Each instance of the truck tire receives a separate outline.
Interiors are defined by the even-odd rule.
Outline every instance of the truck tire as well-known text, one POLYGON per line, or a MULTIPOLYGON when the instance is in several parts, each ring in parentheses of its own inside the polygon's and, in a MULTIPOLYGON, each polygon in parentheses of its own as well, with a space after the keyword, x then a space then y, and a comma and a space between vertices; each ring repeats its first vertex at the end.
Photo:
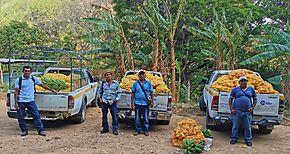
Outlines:
POLYGON ((199 98, 199 104, 200 110, 206 112, 206 107, 203 96, 202 94, 199 98))
POLYGON ((86 101, 87 100, 83 99, 81 108, 80 109, 79 113, 75 116, 74 121, 77 123, 83 123, 85 121, 86 117, 86 101))
POLYGON ((169 125, 170 121, 168 120, 159 120, 158 123, 160 125, 169 125))
POLYGON ((270 129, 268 125, 268 127, 264 125, 258 125, 259 129, 259 132, 262 134, 270 134, 272 132, 273 128, 273 126, 271 127, 270 125, 270 129))
POLYGON ((216 126, 214 125, 213 118, 210 117, 208 111, 208 109, 206 109, 206 128, 209 129, 216 129, 216 126))
POLYGON ((95 96, 95 98, 90 104, 91 107, 97 107, 97 96, 95 96))

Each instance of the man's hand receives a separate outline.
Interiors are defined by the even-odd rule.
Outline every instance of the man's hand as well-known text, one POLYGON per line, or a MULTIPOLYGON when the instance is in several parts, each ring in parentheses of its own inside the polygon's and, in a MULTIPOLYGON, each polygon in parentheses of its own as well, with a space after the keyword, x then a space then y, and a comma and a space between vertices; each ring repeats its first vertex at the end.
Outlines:
POLYGON ((19 109, 19 107, 18 102, 15 102, 15 108, 18 109, 19 109))
POLYGON ((134 110, 134 104, 132 102, 131 106, 131 109, 134 110))
POLYGON ((154 100, 151 100, 149 106, 151 108, 152 108, 154 104, 153 101, 154 100))
POLYGON ((230 109, 231 114, 234 115, 236 112, 234 109, 230 109))
POLYGON ((117 103, 119 101, 115 99, 114 98, 113 103, 117 103))
POLYGON ((57 91, 53 89, 50 90, 54 93, 57 94, 57 91))
POLYGON ((248 112, 253 112, 254 108, 252 107, 248 109, 248 112))

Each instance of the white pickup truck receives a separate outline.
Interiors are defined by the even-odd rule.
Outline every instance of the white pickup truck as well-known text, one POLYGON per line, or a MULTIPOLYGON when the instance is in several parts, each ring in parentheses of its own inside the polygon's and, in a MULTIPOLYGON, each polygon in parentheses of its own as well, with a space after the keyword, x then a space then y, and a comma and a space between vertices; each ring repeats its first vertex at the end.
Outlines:
MULTIPOLYGON (((209 79, 205 84, 203 91, 203 95, 200 97, 199 101, 200 109, 206 112, 206 126, 209 128, 213 128, 216 126, 231 122, 230 119, 230 111, 228 102, 229 102, 230 93, 224 92, 218 92, 209 87, 214 82, 221 76, 229 73, 231 70, 221 70, 219 71, 214 71, 209 79)), ((252 125, 258 125, 260 132, 264 134, 269 134, 273 131, 274 125, 279 125, 283 118, 283 112, 285 103, 283 100, 284 95, 280 94, 257 94, 257 104, 253 112, 253 116, 252 125)), ((258 73, 255 74, 259 75, 258 73)))
MULTIPOLYGON (((172 98, 170 93, 155 93, 154 96, 154 101, 153 99, 154 104, 152 108, 150 108, 149 117, 150 120, 157 121, 157 124, 165 125, 169 125, 172 113, 171 108, 172 107, 171 100, 172 98)), ((123 91, 120 94, 120 100, 117 104, 118 108, 118 115, 119 121, 125 119, 134 119, 135 117, 134 111, 132 111, 131 106, 131 92, 127 92, 123 91)), ((139 71, 127 71, 124 77, 128 76, 129 75, 133 75, 137 73, 139 71)), ((148 72, 154 75, 161 76, 161 72, 154 72, 150 71, 148 72)))
MULTIPOLYGON (((78 87, 72 87, 70 92, 60 92, 56 94, 51 92, 35 92, 35 101, 38 107, 42 120, 47 120, 66 119, 71 117, 75 122, 81 123, 85 121, 86 113, 86 109, 87 105, 91 104, 92 106, 96 106, 96 92, 98 84, 96 81, 86 69, 74 68, 68 68, 50 67, 45 70, 44 74, 49 73, 54 73, 54 72, 63 74, 68 75, 72 73, 77 75, 81 78, 71 80, 75 82, 80 82, 78 87)), ((7 113, 8 117, 13 118, 17 118, 17 112, 15 108, 14 90, 9 90, 7 94, 7 113)), ((32 119, 31 115, 27 113, 26 115, 26 119, 32 119)))

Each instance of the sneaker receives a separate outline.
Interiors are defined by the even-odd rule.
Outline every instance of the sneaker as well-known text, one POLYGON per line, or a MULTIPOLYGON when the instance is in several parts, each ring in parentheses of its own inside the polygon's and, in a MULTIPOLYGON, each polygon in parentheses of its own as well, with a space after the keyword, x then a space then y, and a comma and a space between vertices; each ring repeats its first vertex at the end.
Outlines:
POLYGON ((252 143, 250 142, 246 142, 247 147, 248 146, 252 146, 252 143))
POLYGON ((144 132, 145 137, 146 136, 149 136, 149 132, 144 132))
POLYGON ((37 135, 45 136, 46 136, 46 135, 45 131, 41 131, 37 133, 39 134, 37 135))
POLYGON ((232 140, 231 139, 230 144, 236 144, 238 142, 236 140, 232 140))
POLYGON ((135 136, 139 135, 141 133, 139 132, 135 132, 134 135, 135 136))
POLYGON ((28 131, 23 131, 19 134, 22 136, 24 136, 28 135, 28 131))
POLYGON ((115 135, 118 135, 118 131, 113 131, 114 136, 115 135))
POLYGON ((109 132, 109 130, 107 129, 103 129, 101 132, 101 134, 109 132))

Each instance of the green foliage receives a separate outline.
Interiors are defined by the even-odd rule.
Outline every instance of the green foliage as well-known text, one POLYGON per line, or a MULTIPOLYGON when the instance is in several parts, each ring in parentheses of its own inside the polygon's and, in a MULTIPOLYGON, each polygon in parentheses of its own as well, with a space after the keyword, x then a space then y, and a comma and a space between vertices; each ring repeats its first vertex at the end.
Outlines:
POLYGON ((30 26, 25 22, 21 22, 13 21, 8 25, 0 28, 0 49, 2 50, 0 54, 1 57, 8 57, 8 53, 9 51, 31 46, 36 45, 41 45, 45 43, 46 37, 40 30, 32 26, 30 26))

